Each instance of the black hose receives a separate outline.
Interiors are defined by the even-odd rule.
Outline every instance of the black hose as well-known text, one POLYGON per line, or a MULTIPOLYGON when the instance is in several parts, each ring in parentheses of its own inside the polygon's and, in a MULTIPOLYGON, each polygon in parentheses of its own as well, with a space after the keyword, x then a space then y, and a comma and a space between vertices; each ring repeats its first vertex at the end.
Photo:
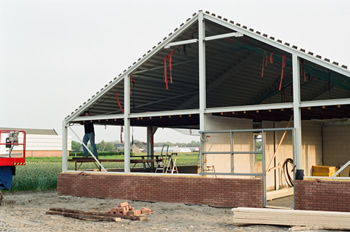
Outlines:
POLYGON ((292 168, 289 173, 288 168, 288 164, 289 162, 292 166, 293 168, 293 159, 289 158, 287 158, 284 162, 282 166, 283 173, 287 184, 289 187, 293 187, 294 186, 294 182, 292 177, 290 176, 290 172, 294 171, 293 170, 292 168))

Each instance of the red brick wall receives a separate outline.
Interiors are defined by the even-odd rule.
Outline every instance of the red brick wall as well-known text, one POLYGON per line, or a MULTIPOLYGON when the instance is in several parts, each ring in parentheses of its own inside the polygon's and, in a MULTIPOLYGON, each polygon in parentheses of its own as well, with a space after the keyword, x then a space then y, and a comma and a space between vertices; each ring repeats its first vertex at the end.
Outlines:
POLYGON ((119 199, 164 202, 172 202, 192 204, 206 204, 214 206, 239 207, 263 207, 262 186, 262 180, 256 179, 239 179, 217 178, 192 177, 170 176, 164 176, 112 174, 92 174, 83 173, 79 174, 65 173, 60 173, 58 176, 58 186, 57 195, 69 195, 86 197, 105 198, 115 198, 119 199))
POLYGON ((333 181, 311 180, 296 180, 295 185, 295 202, 297 210, 314 210, 333 211, 350 212, 350 181, 333 181))

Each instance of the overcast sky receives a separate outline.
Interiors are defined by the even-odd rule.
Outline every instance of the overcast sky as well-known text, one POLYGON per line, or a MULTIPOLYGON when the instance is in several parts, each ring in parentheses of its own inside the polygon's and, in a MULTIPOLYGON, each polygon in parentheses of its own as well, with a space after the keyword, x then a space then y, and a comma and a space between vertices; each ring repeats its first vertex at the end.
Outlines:
MULTIPOLYGON (((264 0, 179 0, 175 1, 155 0, 131 0, 125 1, 97 0, 0 0, 0 127, 55 129, 61 135, 62 120, 95 93, 144 54, 198 10, 209 11, 274 37, 345 65, 350 66, 350 31, 348 27, 350 20, 350 1, 346 0, 264 0)), ((96 127, 96 140, 112 141, 120 139, 120 127, 96 127)), ((156 141, 177 141, 182 142, 198 139, 167 130, 159 130, 156 135, 156 141)), ((134 139, 146 141, 146 130, 134 128, 134 139)), ((82 136, 82 127, 74 127, 75 131, 82 136)))

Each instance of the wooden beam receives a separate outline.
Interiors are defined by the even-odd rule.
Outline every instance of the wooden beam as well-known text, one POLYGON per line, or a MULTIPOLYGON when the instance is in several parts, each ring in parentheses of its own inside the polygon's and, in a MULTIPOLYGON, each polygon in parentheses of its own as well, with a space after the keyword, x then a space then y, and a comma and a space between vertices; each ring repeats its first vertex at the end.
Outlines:
MULTIPOLYGON (((274 169, 270 169, 270 166, 272 162, 276 156, 279 149, 287 133, 287 130, 285 130, 282 136, 275 152, 269 163, 269 165, 267 167, 266 172, 273 170, 274 169)), ((289 128, 293 118, 293 114, 290 118, 289 122, 288 123, 287 128, 289 128)))
POLYGON ((132 220, 144 221, 146 217, 140 216, 116 215, 110 214, 108 212, 104 212, 88 211, 76 210, 61 208, 50 208, 46 213, 46 214, 57 215, 61 215, 63 216, 68 215, 65 217, 72 217, 85 220, 90 219, 103 221, 105 221, 101 219, 105 219, 111 221, 120 221, 120 218, 132 220), (76 215, 81 216, 81 218, 76 217, 76 215), (108 218, 112 218, 113 219, 108 219, 108 218))
POLYGON ((350 212, 317 211, 305 210, 285 210, 277 209, 255 208, 233 208, 232 210, 234 215, 233 218, 233 222, 236 224, 249 224, 272 225, 295 226, 303 226, 314 227, 326 229, 350 230, 350 212))
POLYGON ((49 211, 46 212, 46 214, 51 215, 60 215, 65 217, 69 217, 82 220, 88 220, 99 221, 118 222, 121 220, 121 219, 122 218, 111 215, 92 215, 84 213, 74 213, 70 212, 54 211, 49 210, 49 211))

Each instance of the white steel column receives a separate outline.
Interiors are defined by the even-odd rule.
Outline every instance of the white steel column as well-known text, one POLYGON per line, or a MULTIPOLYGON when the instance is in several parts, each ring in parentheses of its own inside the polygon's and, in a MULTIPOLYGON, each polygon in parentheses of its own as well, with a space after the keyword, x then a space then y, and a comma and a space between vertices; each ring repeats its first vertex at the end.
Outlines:
POLYGON ((62 125, 62 172, 66 172, 67 170, 67 160, 68 144, 67 145, 68 139, 68 126, 65 121, 66 120, 63 120, 62 125))
POLYGON ((129 174, 130 170, 130 117, 129 119, 130 111, 130 78, 127 74, 124 78, 124 172, 129 174))
POLYGON ((294 139, 295 145, 295 161, 297 172, 297 177, 301 174, 303 173, 302 166, 302 147, 301 116, 301 111, 300 104, 301 100, 300 93, 300 70, 299 59, 297 55, 293 53, 292 55, 292 59, 293 81, 293 105, 294 115, 295 141, 294 139))
POLYGON ((204 17, 202 12, 199 12, 198 17, 198 26, 199 36, 198 34, 199 39, 198 43, 199 49, 199 94, 200 126, 200 131, 204 131, 205 129, 205 120, 206 98, 206 62, 205 41, 205 24, 204 17))
POLYGON ((152 133, 153 135, 152 130, 152 126, 147 126, 147 142, 146 140, 147 144, 147 156, 149 160, 152 156, 152 133))

